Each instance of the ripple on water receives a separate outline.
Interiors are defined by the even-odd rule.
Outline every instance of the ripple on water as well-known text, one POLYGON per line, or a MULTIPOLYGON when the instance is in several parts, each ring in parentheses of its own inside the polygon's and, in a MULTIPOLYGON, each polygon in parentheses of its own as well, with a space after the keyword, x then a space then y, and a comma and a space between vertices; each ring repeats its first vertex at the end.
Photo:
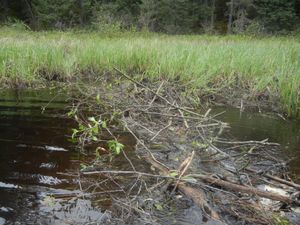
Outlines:
POLYGON ((51 170, 52 169, 56 168, 57 165, 54 163, 41 163, 40 166, 40 168, 43 168, 51 170))
POLYGON ((21 148, 36 149, 38 149, 50 151, 58 151, 67 152, 68 150, 62 147, 54 146, 47 146, 49 145, 42 146, 38 146, 22 144, 18 144, 17 146, 16 144, 16 147, 21 148))
MULTIPOLYGON (((65 202, 60 202, 61 206, 59 220, 52 211, 43 211, 46 206, 41 203, 46 197, 56 193, 65 194, 66 189, 77 190, 78 188, 76 181, 57 174, 73 168, 73 164, 71 160, 73 144, 67 141, 67 136, 74 125, 72 121, 57 115, 64 115, 64 99, 59 99, 53 97, 57 95, 57 90, 44 89, 44 90, 31 92, 26 90, 18 95, 12 91, 1 91, 0 108, 0 225, 5 223, 12 224, 66 224, 66 221, 76 217, 75 213, 80 214, 80 211, 73 211, 72 216, 63 211, 76 207, 65 202), (47 105, 47 108, 42 114, 41 107, 47 105)), ((96 210, 85 207, 88 216, 90 209, 95 215, 96 210)), ((99 216, 102 212, 97 212, 99 216)), ((82 203, 80 207, 84 207, 82 203)), ((72 159, 78 159, 74 157, 72 159)))
POLYGON ((4 188, 15 189, 21 188, 17 185, 6 183, 0 182, 0 188, 4 188))
POLYGON ((6 220, 4 218, 0 217, 0 225, 4 225, 6 222, 6 220))

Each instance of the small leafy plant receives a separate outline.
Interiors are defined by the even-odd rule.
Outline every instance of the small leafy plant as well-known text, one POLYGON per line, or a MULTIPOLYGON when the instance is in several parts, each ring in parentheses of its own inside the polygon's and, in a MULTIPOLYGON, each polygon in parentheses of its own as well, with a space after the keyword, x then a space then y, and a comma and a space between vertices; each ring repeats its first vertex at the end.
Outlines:
MULTIPOLYGON (((74 106, 67 114, 69 117, 73 117, 78 123, 78 128, 72 129, 72 133, 70 141, 81 144, 81 146, 85 146, 86 144, 99 143, 104 142, 104 140, 101 140, 101 135, 103 130, 107 130, 110 135, 111 135, 112 139, 107 141, 107 148, 102 148, 104 147, 98 146, 95 150, 95 159, 93 163, 97 163, 108 160, 111 161, 115 156, 119 155, 124 148, 123 144, 119 142, 109 130, 108 125, 114 124, 118 122, 119 112, 113 112, 108 119, 104 119, 100 116, 92 116, 85 119, 83 113, 81 117, 78 107, 74 106)), ((98 93, 94 100, 94 104, 102 107, 102 96, 98 93)), ((90 166, 83 164, 81 166, 81 170, 85 170, 90 166)))
POLYGON ((124 145, 116 140, 111 140, 109 141, 108 142, 108 147, 110 151, 113 155, 119 155, 124 148, 124 145))
POLYGON ((87 140, 98 141, 98 136, 100 135, 101 131, 100 127, 101 128, 106 128, 106 126, 107 126, 105 121, 97 120, 96 121, 95 117, 90 117, 89 116, 87 125, 80 123, 78 129, 72 129, 72 137, 71 135, 72 141, 80 141, 80 138, 83 137, 87 140))

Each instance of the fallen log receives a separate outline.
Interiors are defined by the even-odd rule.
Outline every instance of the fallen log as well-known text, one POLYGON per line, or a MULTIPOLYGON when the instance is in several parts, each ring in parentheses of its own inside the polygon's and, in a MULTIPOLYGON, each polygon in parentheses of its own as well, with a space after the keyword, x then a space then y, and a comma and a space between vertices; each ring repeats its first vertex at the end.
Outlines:
POLYGON ((251 194, 277 201, 283 202, 289 204, 293 203, 296 201, 295 200, 289 197, 261 190, 258 189, 254 187, 243 186, 225 181, 218 178, 215 178, 211 176, 198 174, 193 174, 192 177, 198 178, 203 182, 219 186, 228 190, 236 191, 244 193, 251 194))
MULTIPOLYGON (((270 179, 278 182, 289 186, 294 188, 298 190, 300 190, 300 185, 290 181, 285 180, 276 176, 273 176, 269 174, 262 174, 262 176, 263 176, 270 179)), ((251 173, 260 174, 258 171, 248 168, 247 168, 244 170, 251 172, 251 173)))
MULTIPOLYGON (((189 198, 194 201, 194 203, 206 213, 210 218, 221 222, 220 217, 216 211, 212 209, 212 208, 208 203, 206 199, 205 195, 203 191, 186 185, 185 183, 181 182, 180 181, 177 185, 178 190, 183 193, 183 194, 189 198)), ((158 170, 161 174, 166 175, 170 174, 170 171, 158 163, 149 156, 150 157, 145 157, 145 160, 158 170)))
POLYGON ((183 183, 179 183, 177 187, 179 191, 183 193, 184 195, 193 200, 195 204, 205 212, 212 219, 220 221, 220 218, 217 212, 212 209, 211 206, 207 203, 205 195, 203 191, 196 189, 192 187, 188 186, 183 183))

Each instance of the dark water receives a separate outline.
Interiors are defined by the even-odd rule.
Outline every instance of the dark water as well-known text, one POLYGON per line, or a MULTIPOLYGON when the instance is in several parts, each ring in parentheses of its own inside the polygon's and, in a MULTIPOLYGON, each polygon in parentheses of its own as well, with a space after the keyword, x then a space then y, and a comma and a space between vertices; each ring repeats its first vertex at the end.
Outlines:
POLYGON ((60 172, 66 172, 67 170, 76 171, 79 167, 78 155, 71 143, 67 141, 70 129, 74 125, 71 121, 61 117, 65 106, 64 96, 56 96, 57 90, 43 90, 37 92, 25 91, 20 94, 13 91, 2 91, 0 97, 0 224, 72 224, 75 220, 77 224, 81 224, 91 221, 99 221, 105 217, 102 213, 94 209, 89 201, 79 200, 70 201, 67 205, 62 201, 53 201, 52 195, 62 194, 71 195, 78 190, 78 184, 77 180, 57 174, 60 172), (45 106, 48 108, 43 112, 45 106))
MULTIPOLYGON (((67 140, 70 134, 70 129, 76 126, 72 121, 62 117, 66 103, 64 94, 56 95, 58 89, 48 90, 32 91, 28 90, 21 93, 10 91, 0 91, 0 224, 88 224, 96 224, 109 223, 110 215, 104 211, 96 208, 94 203, 87 199, 70 199, 66 202, 58 200, 53 201, 53 196, 62 195, 71 196, 79 192, 78 179, 60 174, 68 171, 79 172, 81 159, 74 146, 67 140)), ((282 144, 284 152, 296 158, 291 165, 291 171, 299 177, 300 173, 300 121, 285 121, 278 117, 268 117, 253 113, 244 113, 240 115, 239 110, 233 109, 217 108, 213 113, 225 110, 226 112, 217 118, 230 123, 232 128, 228 134, 240 140, 262 140, 268 137, 270 141, 278 142, 282 144)), ((198 221, 198 211, 188 206, 179 218, 187 222, 181 224, 195 224, 188 221, 198 221)), ((129 151, 128 155, 139 171, 144 171, 149 169, 143 164, 129 151)), ((131 169, 129 165, 125 163, 123 159, 118 158, 112 169, 131 169)), ((125 135, 121 135, 120 141, 128 146, 132 145, 132 139, 125 135)))
POLYGON ((294 159, 289 164, 290 171, 294 178, 299 182, 300 180, 300 119, 289 120, 285 120, 277 115, 271 115, 249 112, 243 112, 241 113, 239 109, 234 108, 218 107, 213 110, 212 113, 213 114, 223 113, 217 117, 218 119, 229 123, 231 128, 226 134, 234 139, 243 141, 254 140, 258 140, 260 141, 268 138, 269 142, 276 142, 281 144, 281 150, 284 155, 294 159))

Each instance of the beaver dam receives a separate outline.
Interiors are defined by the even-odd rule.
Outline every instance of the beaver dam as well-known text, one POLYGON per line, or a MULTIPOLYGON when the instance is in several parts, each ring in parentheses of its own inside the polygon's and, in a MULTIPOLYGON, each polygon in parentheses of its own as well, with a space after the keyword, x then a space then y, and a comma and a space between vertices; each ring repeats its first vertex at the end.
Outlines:
POLYGON ((149 81, 144 79, 138 81, 119 71, 117 75, 99 78, 91 83, 71 85, 66 89, 57 88, 34 91, 2 91, 0 118, 1 136, 0 224, 256 224, 300 224, 299 193, 299 162, 300 158, 299 143, 300 121, 290 121, 277 114, 268 115, 218 107, 209 108, 199 96, 187 96, 185 88, 167 80, 149 81))

